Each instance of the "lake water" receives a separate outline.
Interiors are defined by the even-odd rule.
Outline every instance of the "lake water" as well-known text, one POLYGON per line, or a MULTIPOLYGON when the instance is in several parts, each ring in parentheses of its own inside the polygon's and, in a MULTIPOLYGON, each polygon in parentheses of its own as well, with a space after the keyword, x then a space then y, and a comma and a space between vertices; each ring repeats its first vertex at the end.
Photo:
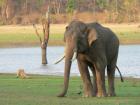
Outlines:
MULTIPOLYGON (((16 73, 19 68, 24 68, 26 73, 32 74, 36 74, 55 75, 63 75, 64 69, 64 61, 56 65, 52 64, 62 55, 63 55, 64 49, 64 47, 60 47, 48 47, 48 64, 47 66, 43 66, 41 63, 41 51, 40 47, 24 48, 0 48, 0 73, 16 73)), ((121 46, 120 47, 118 60, 118 64, 117 64, 121 71, 124 77, 131 77, 140 78, 140 45, 123 45, 121 46)), ((80 75, 79 72, 76 62, 75 60, 72 65, 71 71, 71 75, 80 75)), ((118 73, 116 69, 116 76, 118 76, 118 73)))

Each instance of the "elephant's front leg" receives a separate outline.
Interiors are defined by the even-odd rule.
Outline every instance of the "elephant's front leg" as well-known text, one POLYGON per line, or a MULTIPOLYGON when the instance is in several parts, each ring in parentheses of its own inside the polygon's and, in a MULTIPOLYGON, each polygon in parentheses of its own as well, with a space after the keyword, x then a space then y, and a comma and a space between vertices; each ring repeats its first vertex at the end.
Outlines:
POLYGON ((84 97, 92 97, 93 95, 93 89, 91 81, 90 76, 88 69, 88 64, 87 66, 86 62, 80 60, 80 62, 78 59, 78 65, 81 76, 82 80, 83 80, 84 90, 84 97))
POLYGON ((97 97, 106 97, 107 96, 106 92, 105 83, 105 67, 99 67, 96 65, 94 65, 96 73, 96 78, 97 82, 96 80, 97 84, 97 97))

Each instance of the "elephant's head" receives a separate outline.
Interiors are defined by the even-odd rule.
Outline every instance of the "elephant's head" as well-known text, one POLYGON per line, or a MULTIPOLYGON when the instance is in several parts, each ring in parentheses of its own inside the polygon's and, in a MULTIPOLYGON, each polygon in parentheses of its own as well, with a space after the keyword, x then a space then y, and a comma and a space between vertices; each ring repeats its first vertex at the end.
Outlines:
POLYGON ((66 93, 68 88, 70 72, 71 64, 71 62, 75 51, 78 55, 78 53, 85 53, 89 48, 93 42, 97 39, 97 35, 95 29, 91 28, 88 27, 88 25, 82 22, 78 21, 72 21, 66 28, 65 35, 64 33, 65 49, 65 63, 64 80, 64 88, 63 92, 58 96, 64 97, 66 93))

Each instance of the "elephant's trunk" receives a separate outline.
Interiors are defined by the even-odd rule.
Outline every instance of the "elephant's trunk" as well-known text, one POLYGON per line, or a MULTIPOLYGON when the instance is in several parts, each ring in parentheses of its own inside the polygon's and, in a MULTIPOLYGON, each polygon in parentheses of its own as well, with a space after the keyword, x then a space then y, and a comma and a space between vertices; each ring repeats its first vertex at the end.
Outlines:
POLYGON ((65 55, 65 66, 64 70, 65 68, 64 73, 64 88, 61 94, 58 95, 58 97, 64 97, 67 92, 69 83, 70 71, 71 67, 72 59, 74 52, 73 53, 73 48, 67 47, 69 46, 66 46, 65 55))

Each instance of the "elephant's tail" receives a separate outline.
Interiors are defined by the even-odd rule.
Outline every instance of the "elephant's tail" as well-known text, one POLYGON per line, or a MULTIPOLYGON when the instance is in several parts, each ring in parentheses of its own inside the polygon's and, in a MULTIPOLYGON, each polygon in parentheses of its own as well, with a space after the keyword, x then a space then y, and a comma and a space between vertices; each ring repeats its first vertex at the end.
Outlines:
POLYGON ((124 81, 123 77, 118 67, 116 65, 116 68, 118 71, 120 75, 121 81, 121 82, 125 82, 124 81))

